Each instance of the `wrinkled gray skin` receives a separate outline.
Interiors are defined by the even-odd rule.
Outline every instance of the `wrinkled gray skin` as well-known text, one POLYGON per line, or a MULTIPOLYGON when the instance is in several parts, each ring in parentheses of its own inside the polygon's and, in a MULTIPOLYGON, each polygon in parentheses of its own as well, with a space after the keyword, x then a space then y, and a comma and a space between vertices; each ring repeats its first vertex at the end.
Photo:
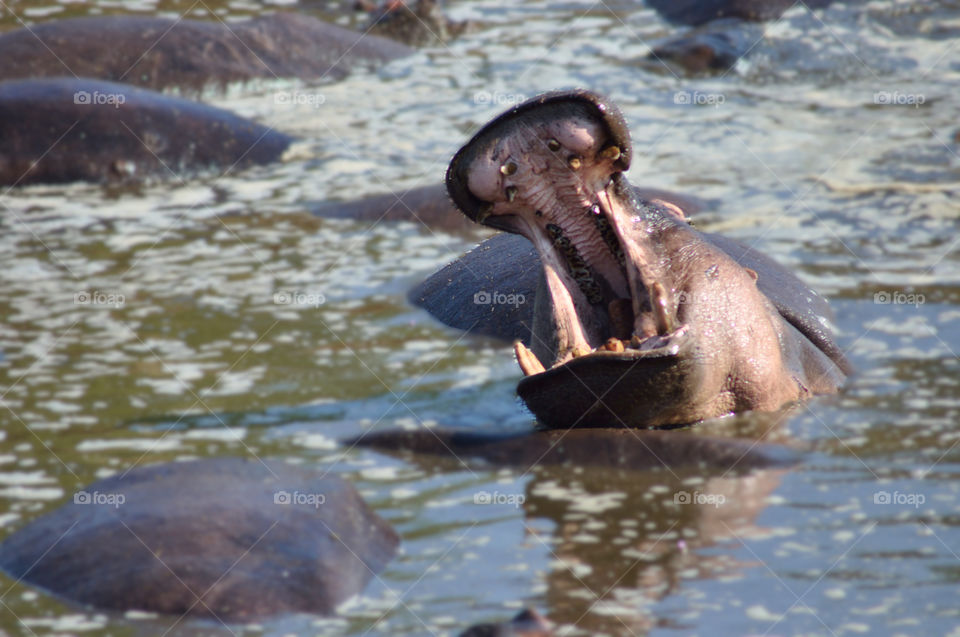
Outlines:
POLYGON ((515 349, 524 375, 517 392, 541 423, 552 427, 595 426, 653 427, 686 424, 747 410, 771 410, 813 394, 835 392, 850 369, 827 326, 828 309, 824 300, 772 260, 730 240, 702 233, 689 226, 681 209, 666 203, 639 200, 624 177, 632 152, 627 125, 614 105, 596 94, 578 91, 540 96, 505 113, 482 129, 451 161, 447 182, 453 201, 467 216, 489 226, 522 235, 534 245, 535 255, 519 241, 497 236, 461 260, 465 276, 454 278, 442 270, 414 292, 413 300, 453 326, 469 330, 481 317, 487 325, 503 324, 501 336, 522 340, 515 349), (526 304, 473 304, 473 295, 499 282, 498 292, 526 295, 526 304))
POLYGON ((222 109, 126 85, 87 79, 54 78, 0 82, 0 185, 12 186, 39 183, 59 183, 83 180, 103 183, 134 181, 152 177, 169 178, 206 169, 236 169, 277 160, 292 141, 290 137, 222 109), (110 103, 93 103, 99 99, 110 103))
POLYGON ((99 494, 102 503, 71 502, 19 529, 0 544, 0 567, 12 576, 72 601, 110 611, 140 610, 244 623, 283 612, 332 613, 337 605, 354 595, 394 556, 399 538, 390 525, 370 510, 353 487, 337 477, 324 477, 286 464, 219 458, 138 468, 97 482, 78 493, 99 494), (324 502, 283 502, 283 492, 324 496, 324 502))
POLYGON ((231 82, 292 77, 309 80, 342 79, 354 66, 370 66, 410 54, 413 49, 392 40, 348 30, 305 15, 290 13, 279 13, 236 22, 185 20, 132 16, 85 17, 47 22, 0 34, 0 80, 61 76, 87 77, 127 83, 157 90, 173 87, 197 91, 209 85, 224 86, 231 82))

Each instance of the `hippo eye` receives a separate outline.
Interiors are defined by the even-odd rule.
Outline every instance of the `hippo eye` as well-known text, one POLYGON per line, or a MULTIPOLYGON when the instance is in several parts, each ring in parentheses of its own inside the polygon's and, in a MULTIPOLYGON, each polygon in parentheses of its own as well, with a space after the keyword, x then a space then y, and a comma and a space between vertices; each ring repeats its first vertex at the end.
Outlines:
POLYGON ((554 152, 558 151, 561 147, 560 143, 555 139, 548 139, 547 145, 549 150, 554 152))
POLYGON ((517 164, 511 161, 505 163, 501 165, 500 170, 501 174, 506 176, 510 176, 516 173, 518 168, 517 164))

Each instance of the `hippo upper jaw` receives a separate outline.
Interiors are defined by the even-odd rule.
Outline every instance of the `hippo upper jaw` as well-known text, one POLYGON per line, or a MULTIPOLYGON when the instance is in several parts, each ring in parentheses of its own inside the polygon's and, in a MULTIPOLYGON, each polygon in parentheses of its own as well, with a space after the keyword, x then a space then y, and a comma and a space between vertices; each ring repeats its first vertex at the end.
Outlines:
POLYGON ((631 140, 619 112, 599 96, 583 91, 545 95, 506 113, 485 128, 454 157, 446 182, 456 205, 477 222, 528 237, 540 254, 551 305, 551 339, 534 340, 532 351, 518 343, 517 358, 526 376, 545 370, 541 358, 554 367, 590 353, 618 354, 629 360, 678 352, 674 332, 681 328, 670 314, 667 290, 672 287, 647 239, 651 219, 640 214, 635 196, 622 173, 630 166, 631 140))

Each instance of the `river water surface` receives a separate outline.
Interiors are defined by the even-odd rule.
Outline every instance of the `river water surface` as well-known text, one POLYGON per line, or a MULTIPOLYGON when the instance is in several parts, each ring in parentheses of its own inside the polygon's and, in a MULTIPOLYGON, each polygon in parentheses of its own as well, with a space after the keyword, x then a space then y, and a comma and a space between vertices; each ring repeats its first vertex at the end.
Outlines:
MULTIPOLYGON (((223 176, 212 174, 135 187, 39 186, 0 194, 0 536, 66 501, 84 484, 131 466, 183 458, 229 455, 281 458, 343 474, 402 535, 402 552, 338 618, 286 617, 250 627, 178 622, 169 634, 453 635, 470 623, 505 619, 526 605, 538 608, 569 634, 957 634, 960 626, 960 233, 958 118, 960 8, 954 3, 868 2, 810 12, 801 6, 757 30, 753 49, 734 70, 720 77, 689 79, 642 63, 648 44, 676 30, 635 2, 504 2, 449 2, 449 15, 477 25, 459 40, 333 84, 263 83, 203 97, 302 139, 283 163, 223 176), (803 450, 803 462, 793 469, 735 475, 574 469, 446 470, 336 445, 337 438, 396 427, 528 428, 533 422, 513 393, 520 374, 508 344, 459 335, 405 303, 406 289, 477 241, 415 225, 320 219, 310 214, 312 204, 438 183, 453 152, 488 118, 537 92, 576 85, 606 93, 620 104, 636 144, 631 181, 693 194, 715 203, 696 219, 701 229, 722 232, 771 254, 832 301, 841 341, 858 371, 839 395, 817 399, 776 416, 751 414, 701 425, 694 433, 771 440, 803 450)), ((0 575, 0 630, 16 635, 153 635, 166 631, 173 621, 85 611, 0 575)), ((237 18, 279 8, 251 2, 0 2, 0 27, 104 11, 237 18)), ((312 1, 298 9, 321 14, 328 8, 312 1)))

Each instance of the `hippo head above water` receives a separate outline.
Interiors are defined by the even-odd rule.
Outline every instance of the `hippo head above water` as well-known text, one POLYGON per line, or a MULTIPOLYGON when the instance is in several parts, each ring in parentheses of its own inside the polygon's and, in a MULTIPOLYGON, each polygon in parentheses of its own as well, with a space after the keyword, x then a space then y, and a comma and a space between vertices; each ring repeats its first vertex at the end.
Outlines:
POLYGON ((455 155, 447 173, 447 187, 455 205, 474 221, 526 237, 535 247, 543 268, 531 318, 530 348, 518 341, 514 349, 524 375, 517 392, 542 423, 552 426, 658 426, 686 424, 745 410, 772 410, 809 394, 835 392, 849 368, 826 326, 823 300, 775 262, 729 240, 701 233, 690 226, 680 208, 666 202, 640 200, 623 173, 630 167, 632 148, 627 125, 617 107, 597 94, 581 91, 549 93, 517 106, 489 123, 455 155), (791 287, 805 292, 806 300, 786 299, 778 291, 791 287))

